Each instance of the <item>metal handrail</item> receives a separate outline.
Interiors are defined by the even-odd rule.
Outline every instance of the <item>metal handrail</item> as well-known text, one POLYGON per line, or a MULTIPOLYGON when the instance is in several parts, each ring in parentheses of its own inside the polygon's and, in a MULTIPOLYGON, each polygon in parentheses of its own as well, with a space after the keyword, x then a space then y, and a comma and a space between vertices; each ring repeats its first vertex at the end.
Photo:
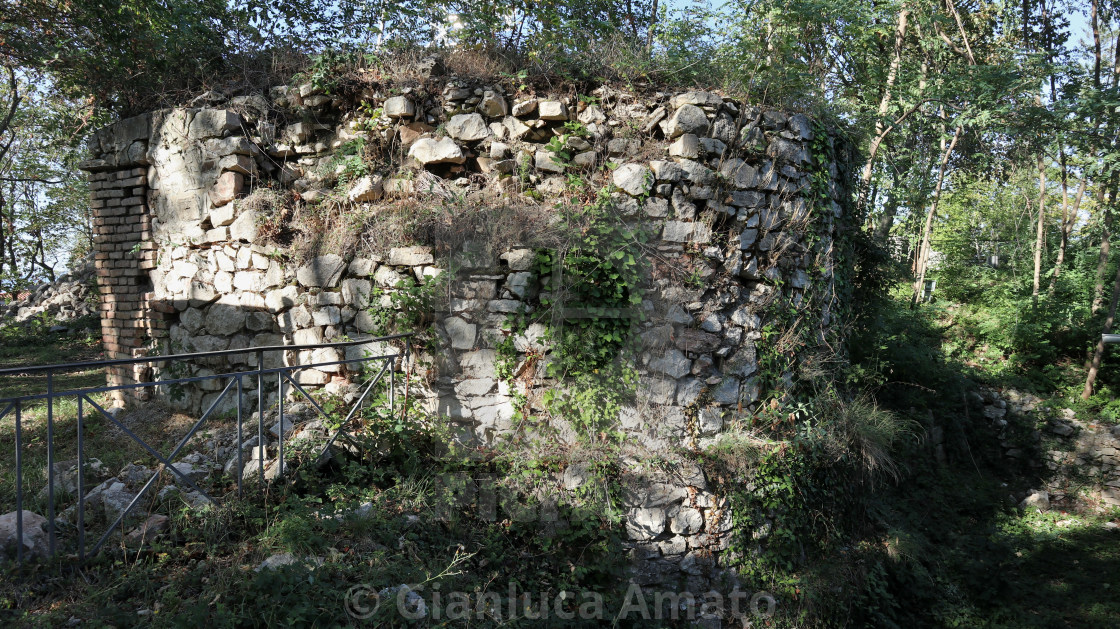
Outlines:
MULTIPOLYGON (((415 333, 409 332, 368 339, 329 343, 298 345, 282 345, 244 348, 159 356, 149 356, 124 359, 115 359, 18 367, 0 369, 0 376, 11 375, 23 375, 35 373, 55 371, 69 371, 111 366, 164 362, 175 360, 190 360, 231 355, 239 353, 277 351, 297 351, 335 347, 344 347, 375 342, 394 340, 413 336, 415 333)), ((0 402, 6 401, 0 398, 0 402)))
MULTIPOLYGON (((379 361, 383 363, 381 369, 363 388, 362 392, 317 457, 320 461, 340 436, 355 444, 345 427, 362 406, 374 387, 388 371, 389 412, 395 412, 395 396, 396 353, 306 364, 264 368, 264 356, 266 352, 339 348, 409 338, 413 332, 372 338, 331 343, 253 347, 184 354, 56 364, 2 369, 0 375, 46 373, 46 393, 0 398, 0 420, 14 410, 15 423, 16 504, 17 562, 23 562, 23 507, 22 412, 25 401, 47 399, 47 486, 49 554, 56 554, 56 534, 54 448, 54 399, 74 395, 77 399, 77 470, 78 560, 86 559, 85 530, 85 491, 83 479, 85 460, 83 430, 85 405, 89 405, 157 460, 159 467, 91 549, 89 555, 98 552, 165 469, 177 476, 188 486, 209 501, 217 502, 171 463, 231 391, 237 391, 237 493, 241 496, 245 467, 243 457, 243 382, 245 378, 255 378, 257 382, 257 448, 264 448, 264 403, 265 375, 277 375, 279 432, 278 439, 278 478, 282 478, 284 471, 284 391, 286 383, 305 398, 319 415, 331 420, 330 415, 291 375, 300 369, 379 361), (228 382, 211 404, 166 457, 161 454, 90 397, 94 393, 129 390, 227 378, 228 382), (195 360, 255 352, 258 361, 255 368, 218 374, 69 390, 60 392, 54 389, 55 372, 123 365, 195 360)), ((261 486, 265 484, 265 465, 257 464, 261 486)), ((404 363, 409 361, 412 346, 406 342, 403 355, 404 363)))

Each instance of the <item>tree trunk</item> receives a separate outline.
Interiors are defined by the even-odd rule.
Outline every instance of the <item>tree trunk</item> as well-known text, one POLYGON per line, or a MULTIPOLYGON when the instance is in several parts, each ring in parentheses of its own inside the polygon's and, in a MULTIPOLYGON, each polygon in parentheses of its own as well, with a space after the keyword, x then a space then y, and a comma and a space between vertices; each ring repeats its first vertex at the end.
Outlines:
POLYGON ((897 210, 899 204, 898 197, 894 187, 887 193, 887 199, 884 205, 884 211, 880 218, 874 234, 876 240, 885 243, 888 241, 889 236, 897 210))
MULTIPOLYGON (((914 293, 911 305, 912 309, 920 302, 931 245, 929 243, 933 219, 936 213, 944 181, 948 161, 963 130, 959 125, 954 131, 952 139, 942 154, 932 200, 926 216, 921 239, 916 258, 914 293)), ((941 142, 944 146, 944 138, 941 142)))
POLYGON ((1063 265, 1070 236, 1087 184, 1087 179, 1083 178, 1080 183, 1071 208, 1068 203, 1067 163, 1063 152, 1061 157, 1062 169, 1062 209, 1063 215, 1058 253, 1047 294, 1053 296, 1063 265))
POLYGON ((1096 195, 1097 203, 1102 215, 1102 230, 1093 300, 1091 304, 1091 315, 1096 315, 1103 305, 1104 278, 1110 255, 1110 235, 1112 223, 1112 213, 1109 207, 1109 194, 1105 186, 1099 186, 1096 195))
MULTIPOLYGON (((1099 370, 1105 348, 1104 339, 1098 339, 1090 364, 1084 389, 1081 396, 1083 400, 1088 400, 1093 393, 1093 389, 1099 370)), ((1115 317, 1118 303, 1120 299, 1120 267, 1118 267, 1111 298, 1109 310, 1102 329, 1102 334, 1106 334, 1111 332, 1115 317)))
POLYGON ((1037 308, 1040 285, 1042 255, 1045 233, 1045 208, 1046 186, 1045 169, 1043 157, 1041 153, 1037 157, 1037 166, 1039 174, 1039 198, 1038 217, 1034 255, 1033 283, 1032 294, 1032 306, 1037 308))
POLYGON ((857 214, 866 210, 870 185, 873 173, 873 167, 877 152, 887 132, 889 132, 885 120, 892 98, 892 89, 898 77, 909 14, 909 10, 905 6, 900 10, 895 31, 894 51, 883 92, 877 111, 874 136, 868 148, 868 158, 863 169, 858 190, 857 207, 857 214))
POLYGON ((651 11, 651 16, 649 24, 647 28, 646 45, 646 57, 648 58, 652 56, 652 47, 656 24, 659 18, 658 14, 659 4, 658 0, 653 0, 651 11))

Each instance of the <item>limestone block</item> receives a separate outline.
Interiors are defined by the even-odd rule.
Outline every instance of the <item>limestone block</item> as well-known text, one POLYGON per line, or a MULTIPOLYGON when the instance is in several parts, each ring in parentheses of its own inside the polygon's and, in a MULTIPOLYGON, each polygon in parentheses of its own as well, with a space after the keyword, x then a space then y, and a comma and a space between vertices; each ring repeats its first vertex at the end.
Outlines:
POLYGON ((536 151, 534 155, 534 165, 536 169, 544 172, 561 173, 565 172, 565 165, 556 160, 554 154, 550 151, 542 149, 536 151))
POLYGON ((704 521, 702 513, 697 509, 685 507, 678 510, 676 514, 670 519, 670 529, 674 534, 681 535, 692 535, 698 533, 703 529, 704 521))
POLYGON ((739 245, 741 250, 747 250, 754 246, 758 238, 758 229, 745 229, 740 235, 740 241, 739 245))
POLYGON ((452 349, 459 350, 468 350, 474 347, 477 330, 477 326, 466 321, 458 317, 450 317, 444 320, 444 327, 450 337, 452 349))
POLYGON ((710 242, 711 238, 711 228, 706 223, 700 222, 667 221, 664 226, 662 238, 666 241, 684 243, 684 242, 705 243, 710 242))
POLYGON ((220 227, 205 231, 204 241, 205 243, 212 244, 222 243, 229 240, 230 229, 227 227, 220 227))
POLYGON ((512 115, 516 117, 524 117, 533 113, 537 110, 538 100, 534 98, 533 98, 515 103, 512 109, 512 115))
POLYGON ((654 175, 658 182, 678 182, 684 175, 684 171, 674 162, 662 160, 655 160, 650 162, 650 167, 654 175))
POLYGON ((653 218, 664 218, 668 216, 669 202, 665 199, 657 197, 649 197, 643 204, 642 209, 645 214, 653 218))
POLYGON ((274 321, 273 317, 268 312, 255 311, 248 313, 246 321, 246 326, 250 331, 258 332, 272 329, 274 321))
POLYGON ((685 104, 678 108, 669 119, 666 128, 669 138, 676 138, 684 134, 706 135, 710 124, 705 112, 695 105, 685 104))
POLYGON ((469 114, 460 114, 453 116, 446 126, 447 133, 451 137, 461 141, 470 142, 481 140, 490 136, 491 132, 484 119, 479 113, 471 113, 469 114))
POLYGON ((366 277, 371 276, 377 267, 377 262, 371 259, 359 257, 352 260, 349 266, 349 274, 360 277, 366 277))
POLYGON ((812 126, 808 118, 805 114, 798 113, 789 118, 788 126, 790 130, 797 135, 798 139, 803 140, 811 140, 813 133, 812 126))
POLYGON ((275 313, 281 312, 295 305, 298 294, 298 289, 294 286, 289 286, 279 289, 270 291, 266 294, 265 299, 266 306, 270 312, 275 313))
POLYGON ((302 369, 296 373, 297 382, 302 385, 318 386, 326 384, 330 381, 330 375, 322 371, 315 369, 302 369))
POLYGON ((410 124, 398 126, 397 130, 398 132, 401 146, 406 149, 410 148, 416 141, 422 138, 424 134, 429 133, 435 129, 429 125, 418 122, 415 122, 410 124))
POLYGON ((257 226, 258 220, 258 213, 255 211, 243 211, 229 227, 229 238, 235 240, 250 242, 254 242, 257 238, 258 230, 257 226))
POLYGON ((506 100, 502 96, 488 90, 484 92, 482 99, 477 106, 479 112, 488 117, 502 117, 508 114, 508 106, 506 100))
POLYGON ((535 255, 532 249, 515 249, 501 254, 500 259, 506 261, 512 271, 526 271, 531 268, 535 255))
POLYGON ((192 349, 197 352, 204 352, 221 351, 227 349, 230 343, 229 339, 223 338, 218 336, 206 335, 195 336, 190 339, 190 344, 192 349))
POLYGON ((212 306, 208 309, 205 319, 205 327, 210 334, 226 336, 241 331, 247 314, 237 307, 220 303, 212 306))
POLYGON ((628 511, 625 527, 629 538, 637 540, 652 540, 664 532, 667 520, 665 510, 660 508, 635 508, 628 511))
POLYGON ((745 378, 757 372, 758 367, 756 349, 752 341, 748 340, 741 344, 734 355, 725 361, 724 366, 724 373, 745 378))
POLYGON ((451 163, 462 164, 466 159, 459 146, 452 138, 443 138, 439 140, 428 138, 419 139, 410 147, 408 155, 424 165, 444 163, 451 163))
POLYGON ((221 138, 241 130, 241 117, 233 111, 212 109, 202 109, 196 113, 191 121, 189 129, 189 136, 193 139, 221 138))
POLYGON ((494 350, 486 349, 464 353, 459 360, 460 367, 464 378, 496 378, 494 369, 494 365, 497 355, 494 350))
POLYGON ((180 314, 180 324, 190 333, 197 333, 204 324, 204 316, 201 310, 197 308, 188 308, 180 314))
POLYGON ((684 172, 686 177, 689 182, 700 186, 708 186, 717 184, 715 172, 701 163, 686 159, 681 159, 678 164, 684 172))
POLYGON ((552 100, 546 100, 538 102, 538 115, 540 119, 552 121, 564 121, 569 119, 567 106, 563 102, 552 100))
POLYGON ((232 202, 242 190, 244 183, 244 175, 232 171, 228 171, 221 174, 208 193, 210 202, 213 207, 219 207, 232 202))
POLYGON ((678 383, 676 401, 678 405, 686 407, 695 403, 703 392, 705 388, 704 382, 695 378, 686 378, 678 383))
POLYGON ((613 174, 613 180, 614 184, 632 196, 640 196, 648 194, 652 188, 655 178, 652 171, 643 165, 631 163, 618 167, 613 174))
POLYGON ((355 327, 361 332, 370 333, 375 331, 376 325, 368 311, 364 310, 360 310, 355 314, 354 323, 355 327))
POLYGON ((702 434, 711 434, 718 433, 723 428, 723 415, 718 409, 709 407, 701 410, 699 415, 700 423, 700 430, 702 434))
POLYGON ((395 266, 410 266, 425 265, 434 263, 434 258, 431 247, 421 246, 410 246, 390 249, 388 264, 395 266))
POLYGON ((395 119, 403 118, 410 118, 414 117, 416 109, 411 100, 404 96, 395 96, 386 99, 383 105, 383 112, 387 117, 395 119))
POLYGON ((346 304, 351 306, 358 310, 366 309, 369 305, 369 297, 372 290, 372 284, 367 280, 350 278, 342 282, 342 299, 346 304))
POLYGON ((670 156, 692 159, 697 159, 699 156, 700 145, 696 135, 690 133, 686 133, 677 138, 669 147, 668 151, 670 156))
POLYGON ((469 300, 486 300, 493 299, 497 293, 497 289, 496 282, 492 280, 468 280, 470 281, 457 282, 452 285, 453 294, 457 297, 469 300))
POLYGON ((338 325, 341 321, 341 311, 339 307, 335 306, 327 306, 315 310, 313 313, 313 323, 317 326, 338 325))
POLYGON ((740 189, 755 188, 758 184, 758 170, 738 158, 732 158, 725 161, 720 168, 720 173, 735 187, 740 189))
POLYGON ((391 268, 387 266, 381 266, 376 269, 373 277, 376 284, 381 287, 386 288, 392 288, 397 286, 403 279, 401 275, 391 268))
POLYGON ((528 272, 514 272, 507 277, 506 284, 506 288, 513 294, 519 298, 524 299, 532 296, 535 286, 532 273, 528 272))
MULTIPOLYGON (((505 431, 511 428, 511 421, 515 411, 512 405, 509 401, 497 401, 493 404, 472 407, 472 414, 475 420, 483 427, 491 427, 501 431, 505 431)), ((497 396, 487 396, 492 399, 497 396)))
POLYGON ((308 287, 333 287, 338 281, 345 266, 343 259, 333 253, 313 258, 297 269, 296 276, 298 282, 302 285, 308 287))
POLYGON ((487 303, 487 309, 489 312, 502 313, 514 313, 519 311, 523 306, 522 302, 515 300, 509 300, 500 299, 496 300, 492 300, 487 303))
POLYGON ((340 369, 340 365, 336 364, 327 365, 322 363, 331 363, 343 360, 343 356, 336 348, 319 348, 311 351, 311 363, 317 365, 316 369, 329 373, 337 373, 340 369))
POLYGON ((323 332, 321 328, 315 327, 298 330, 293 334, 293 344, 298 345, 309 345, 318 344, 323 342, 323 332))
POLYGON ((773 138, 767 148, 767 155, 778 161, 800 165, 808 160, 808 153, 802 146, 781 138, 773 138))
POLYGON ((509 136, 513 139, 521 139, 531 131, 530 127, 517 118, 512 116, 508 116, 502 120, 509 136))
POLYGON ((679 220, 692 220, 696 214, 696 205, 677 188, 673 190, 671 197, 671 201, 674 217, 679 220))
POLYGON ((676 380, 669 378, 652 378, 647 384, 645 389, 649 402, 656 404, 672 404, 675 398, 676 388, 676 380))
POLYGON ((715 93, 700 91, 692 91, 679 94, 670 99, 670 105, 675 108, 679 108, 685 105, 691 105, 701 107, 717 107, 723 103, 722 97, 715 93))
POLYGON ((578 120, 586 125, 590 125, 601 124, 607 121, 607 118, 600 107, 596 105, 589 105, 584 111, 579 113, 577 117, 578 120))
POLYGON ((348 201, 359 203, 370 202, 379 200, 383 194, 383 177, 380 175, 368 175, 357 180, 350 188, 347 194, 348 201))
POLYGON ((224 156, 219 162, 218 168, 223 171, 232 171, 240 173, 244 175, 252 175, 256 173, 256 164, 248 155, 236 154, 224 156))
POLYGON ((233 202, 211 209, 209 213, 209 217, 212 227, 228 226, 234 222, 235 216, 234 204, 233 202))
POLYGON ((242 291, 259 291, 263 290, 263 274, 257 271, 239 271, 233 275, 233 287, 242 291))
POLYGON ((481 378, 477 379, 465 379, 455 384, 455 391, 458 396, 467 398, 481 396, 489 394, 493 389, 496 383, 495 379, 487 378, 481 378))
POLYGON ((598 157, 596 150, 590 150, 588 151, 580 152, 573 156, 572 163, 575 167, 582 168, 588 168, 592 167, 596 164, 598 157))
POLYGON ((688 374, 691 369, 691 362, 683 353, 676 349, 668 349, 665 353, 651 360, 649 366, 651 370, 665 374, 673 378, 680 378, 688 374))
POLYGON ((0 555, 15 557, 17 553, 17 548, 22 546, 22 554, 25 559, 47 557, 49 553, 49 542, 47 529, 43 526, 47 524, 47 518, 25 509, 22 513, 22 540, 17 533, 17 512, 13 511, 0 516, 0 555))

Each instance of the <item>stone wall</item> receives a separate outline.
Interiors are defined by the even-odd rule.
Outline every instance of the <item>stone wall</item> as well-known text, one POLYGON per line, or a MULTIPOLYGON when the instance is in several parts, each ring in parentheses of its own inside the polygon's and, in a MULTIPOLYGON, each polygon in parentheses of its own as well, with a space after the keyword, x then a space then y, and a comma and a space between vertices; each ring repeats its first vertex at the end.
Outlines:
POLYGON ((1105 510, 1120 506, 1120 427, 1080 421, 1073 410, 1068 408, 1058 410, 1043 408, 1041 398, 1009 388, 1004 390, 986 389, 972 394, 972 402, 997 431, 1003 456, 1033 468, 1044 478, 1044 482, 1024 500, 1024 506, 1070 509, 1088 506, 1105 510))
MULTIPOLYGON (((760 402, 759 343, 773 302, 788 303, 821 345, 836 327, 838 242, 850 177, 845 148, 801 115, 764 110, 708 92, 634 94, 603 86, 582 99, 566 94, 516 94, 508 87, 448 78, 417 85, 370 85, 350 96, 319 94, 309 85, 223 99, 203 108, 169 110, 123 121, 96 134, 86 164, 93 183, 106 348, 115 356, 154 350, 173 353, 368 338, 376 327, 369 308, 389 307, 388 296, 370 303, 375 289, 389 294, 404 277, 446 282, 447 299, 434 324, 441 348, 432 355, 417 354, 418 365, 431 365, 419 393, 464 444, 490 446, 521 430, 513 402, 523 394, 528 411, 548 417, 551 438, 570 445, 580 438, 570 421, 544 413, 543 393, 557 384, 548 378, 547 317, 532 317, 546 311, 528 242, 510 242, 493 252, 445 251, 440 242, 402 242, 384 251, 322 252, 293 263, 282 248, 259 236, 262 223, 276 219, 243 197, 268 185, 305 207, 362 208, 442 202, 448 190, 540 205, 569 194, 570 174, 608 192, 620 216, 651 234, 651 240, 630 253, 646 257, 649 271, 638 328, 638 395, 618 418, 632 490, 627 493, 628 526, 642 582, 653 583, 681 570, 691 578, 709 574, 715 551, 725 548, 732 518, 697 466, 681 462, 669 471, 648 468, 650 454, 705 447, 760 402), (337 149, 358 138, 385 149, 367 175, 340 187, 328 171, 337 149), (517 379, 498 377, 499 346, 513 333, 517 379), (512 313, 529 313, 532 323, 512 333, 503 325, 512 313)), ((300 371, 300 382, 339 391, 349 384, 345 367, 300 371)), ((186 390, 172 402, 189 411, 205 407, 216 395, 217 382, 186 390)), ((175 375, 204 375, 256 364, 251 352, 229 363, 183 365, 175 375)), ((339 360, 338 351, 326 349, 266 358, 291 364, 339 360)), ((574 464, 561 481, 570 490, 584 481, 574 464)), ((112 374, 113 382, 159 377, 157 373, 112 374)), ((350 357, 392 348, 355 346, 350 357)), ((769 375, 789 383, 793 372, 769 375)), ((250 408, 256 393, 245 391, 250 408)))

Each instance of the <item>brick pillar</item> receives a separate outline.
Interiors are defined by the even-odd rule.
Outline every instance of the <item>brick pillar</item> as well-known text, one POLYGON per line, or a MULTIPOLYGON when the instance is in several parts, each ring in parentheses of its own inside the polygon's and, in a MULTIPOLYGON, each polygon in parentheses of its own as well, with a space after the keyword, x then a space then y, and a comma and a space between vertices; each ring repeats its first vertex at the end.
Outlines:
MULTIPOLYGON (((147 167, 138 167, 91 172, 89 176, 95 235, 93 240, 98 283, 101 295, 101 314, 103 346, 108 359, 131 358, 145 355, 153 339, 150 279, 148 273, 154 266, 155 247, 150 235, 150 218, 147 202, 147 167)), ((106 372, 109 386, 151 381, 151 368, 146 365, 110 366, 106 372)), ((146 400, 152 394, 148 388, 114 392, 114 402, 121 403, 146 400)))

